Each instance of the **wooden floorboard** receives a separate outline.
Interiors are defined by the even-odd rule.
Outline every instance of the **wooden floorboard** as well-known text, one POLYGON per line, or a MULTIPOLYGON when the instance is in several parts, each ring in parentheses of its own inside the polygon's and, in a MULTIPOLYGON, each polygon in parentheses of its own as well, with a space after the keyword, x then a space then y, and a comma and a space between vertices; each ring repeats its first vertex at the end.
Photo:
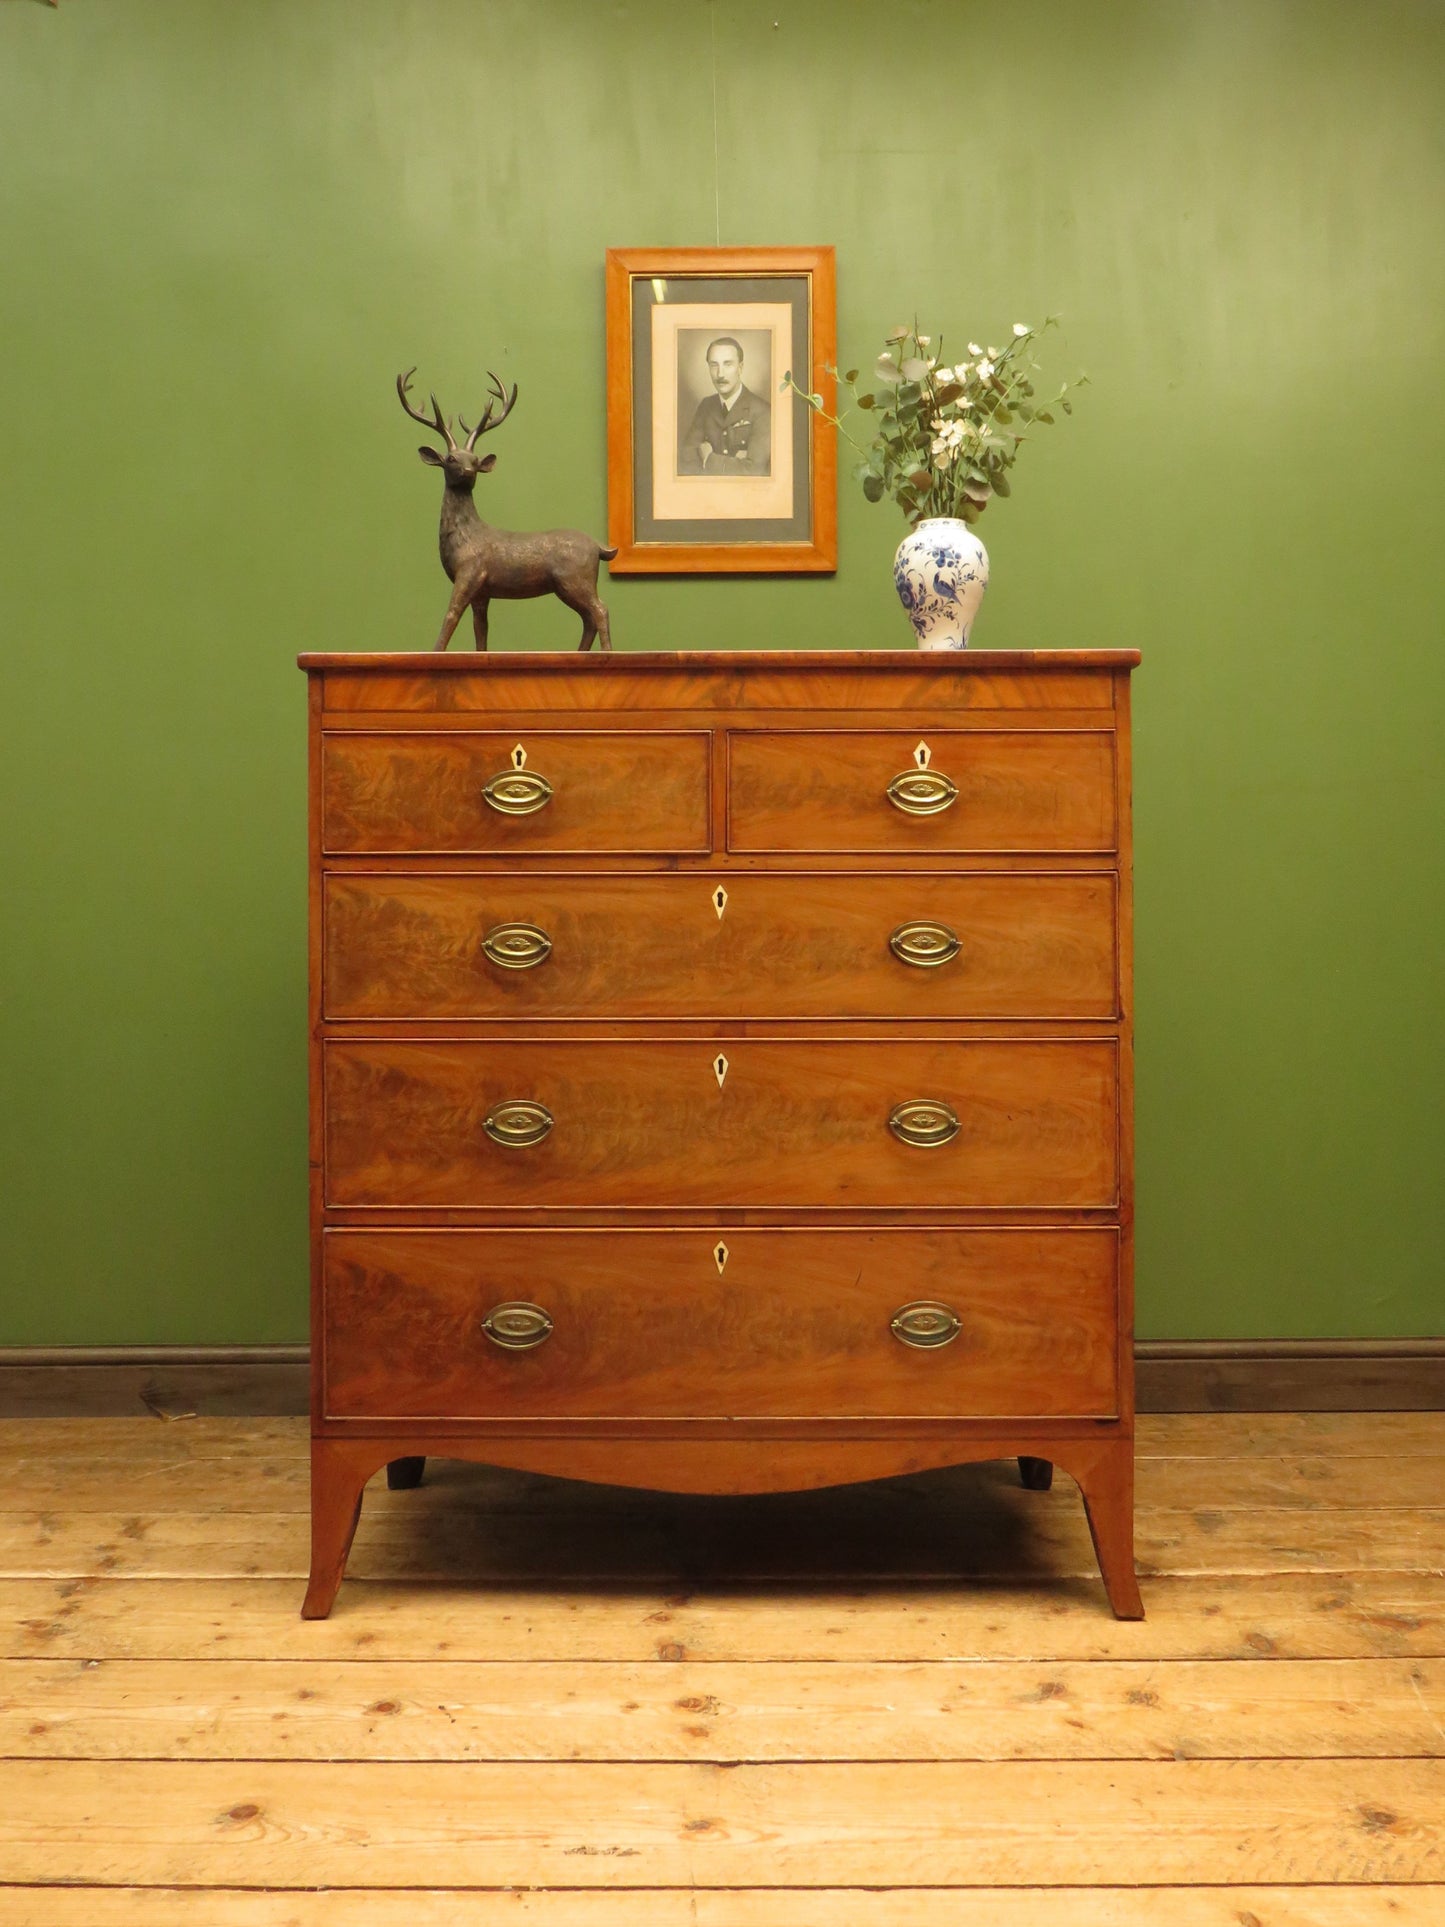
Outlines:
POLYGON ((1445 1914, 1445 1886, 1337 1886, 1307 1885, 1286 1887, 981 1889, 898 1888, 884 1893, 859 1889, 554 1891, 438 1890, 256 1893, 233 1890, 79 1889, 40 1888, 0 1890, 0 1927, 1438 1927, 1445 1914))
POLYGON ((1353 1757, 1438 1757, 1445 1753, 1445 1661, 1285 1660, 1237 1679, 1212 1661, 699 1663, 314 1661, 104 1661, 0 1661, 0 1758, 282 1760, 580 1761, 1037 1760, 1353 1757))
POLYGON ((307 1497, 306 1429, 292 1420, 63 1420, 0 1424, 0 1927, 495 1927, 1242 1927, 1435 1927, 1445 1902, 1445 1414, 1160 1415, 1141 1423, 1138 1530, 1147 1619, 1124 1625, 1106 1613, 1076 1489, 1025 1493, 1012 1466, 975 1467, 810 1495, 700 1502, 440 1463, 417 1492, 369 1490, 352 1570, 329 1622, 300 1621, 307 1497))
POLYGON ((6 1657, 167 1659, 316 1658, 503 1660, 561 1659, 690 1661, 1193 1659, 1435 1657, 1445 1653, 1445 1578, 1433 1572, 1365 1575, 1154 1578, 1149 1584, 1146 1620, 1118 1623, 1104 1609, 1097 1579, 917 1586, 896 1581, 874 1589, 821 1584, 743 1589, 719 1585, 700 1591, 637 1590, 573 1578, 554 1587, 381 1584, 348 1578, 328 1621, 300 1621, 301 1580, 154 1580, 102 1578, 0 1580, 0 1651, 6 1657))
POLYGON ((381 1867, 389 1884, 584 1887, 890 1886, 914 1883, 925 1866, 934 1885, 1012 1885, 1026 1866, 1033 1885, 1210 1884, 1225 1864, 1240 1882, 1445 1882, 1445 1784, 1433 1761, 1313 1759, 1278 1761, 703 1764, 341 1762, 53 1761, 0 1763, 0 1878, 33 1884, 66 1868, 68 1878, 99 1884, 375 1887, 381 1867))
MULTIPOLYGON (((815 1581, 832 1576, 877 1585, 901 1578, 960 1581, 1026 1576, 1090 1579, 1098 1571, 1081 1504, 1070 1490, 1044 1494, 981 1489, 972 1507, 954 1487, 936 1508, 921 1501, 904 1512, 879 1499, 853 1506, 802 1498, 645 1504, 619 1518, 579 1500, 571 1510, 535 1517, 433 1492, 369 1496, 347 1569, 357 1578, 375 1581, 550 1581, 572 1576, 677 1583, 737 1577, 761 1583, 815 1581)), ((303 1515, 233 1512, 218 1504, 211 1512, 0 1512, 0 1571, 22 1577, 303 1578, 310 1540, 303 1515)), ((1445 1508, 1393 1510, 1350 1509, 1147 1510, 1137 1514, 1137 1560, 1141 1581, 1158 1576, 1434 1572, 1445 1562, 1445 1508)))

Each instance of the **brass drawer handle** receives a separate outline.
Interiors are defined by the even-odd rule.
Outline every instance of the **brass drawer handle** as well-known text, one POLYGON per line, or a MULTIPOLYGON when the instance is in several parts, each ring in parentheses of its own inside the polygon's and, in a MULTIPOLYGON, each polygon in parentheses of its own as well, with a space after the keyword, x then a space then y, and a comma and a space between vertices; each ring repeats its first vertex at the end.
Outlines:
POLYGON ((492 1141, 506 1148, 531 1146, 540 1142, 554 1129, 553 1115, 541 1104, 528 1100, 507 1100, 497 1105, 483 1122, 483 1128, 492 1141))
POLYGON ((939 1100, 915 1099, 898 1104, 889 1115, 888 1124, 893 1134, 903 1142, 915 1146, 938 1146, 948 1143, 960 1130, 960 1120, 950 1106, 939 1100))
POLYGON ((526 1351, 541 1346, 551 1335, 554 1328, 553 1320, 544 1308, 526 1301, 509 1301, 495 1305, 481 1321, 481 1330, 496 1346, 508 1351, 526 1351))
POLYGON ((905 770, 893 778, 886 791, 889 800, 902 812, 915 816, 932 816, 950 807, 958 796, 957 786, 948 776, 935 769, 925 767, 905 770))
POLYGON ((546 961, 552 950, 552 941, 545 931, 534 925, 522 921, 498 924, 486 932, 482 940, 482 949, 488 959, 500 967, 519 970, 532 968, 546 961))
POLYGON ((904 964, 922 968, 936 967, 948 963, 960 953, 961 943, 957 933, 944 924, 927 921, 904 923, 893 931, 889 939, 889 946, 895 956, 904 964))
POLYGON ((962 1328, 962 1321, 950 1307, 934 1301, 915 1301, 897 1310, 890 1322, 890 1330, 901 1343, 917 1349, 936 1349, 949 1343, 957 1337, 962 1328))
POLYGON ((482 788, 482 797, 492 809, 509 816, 526 816, 541 810, 553 797, 553 786, 546 777, 535 771, 514 768, 505 770, 492 777, 482 788))

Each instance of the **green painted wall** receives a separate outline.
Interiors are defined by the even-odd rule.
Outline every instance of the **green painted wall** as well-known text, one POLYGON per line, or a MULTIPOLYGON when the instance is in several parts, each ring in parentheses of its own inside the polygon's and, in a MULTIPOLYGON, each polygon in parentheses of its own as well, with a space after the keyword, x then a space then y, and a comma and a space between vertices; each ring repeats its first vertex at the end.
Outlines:
MULTIPOLYGON (((3 1343, 285 1341, 305 1334, 303 689, 296 649, 425 647, 445 600, 433 543, 437 493, 390 388, 408 362, 459 405, 494 365, 522 385, 488 500, 499 522, 604 526, 601 288, 608 244, 835 242, 843 352, 858 355, 911 310, 962 342, 1059 309, 1067 329, 1056 363, 1095 381, 1075 420, 1024 454, 1013 497, 984 520, 996 575, 976 638, 982 646, 1137 645, 1140 1329, 1145 1336, 1395 1335, 1445 1331, 1441 795, 1442 161, 1445 19, 1435 0, 1018 0, 1013 7, 839 0, 74 0, 0 7, 0 592, 4 733, 3 1343)), ((612 583, 618 647, 907 645, 887 571, 900 523, 847 495, 836 580, 612 583)), ((543 604, 498 611, 500 646, 570 645, 573 619, 543 604)))

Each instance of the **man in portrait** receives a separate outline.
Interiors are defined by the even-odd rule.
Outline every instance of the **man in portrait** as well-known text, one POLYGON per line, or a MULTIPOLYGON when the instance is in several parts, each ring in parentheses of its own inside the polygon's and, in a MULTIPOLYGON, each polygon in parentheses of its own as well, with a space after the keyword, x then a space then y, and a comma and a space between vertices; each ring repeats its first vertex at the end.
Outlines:
POLYGON ((681 474, 719 476, 767 476, 771 473, 770 403, 745 385, 743 378, 744 350, 734 337, 722 335, 707 343, 706 354, 708 373, 715 392, 701 399, 680 442, 678 467, 681 474))

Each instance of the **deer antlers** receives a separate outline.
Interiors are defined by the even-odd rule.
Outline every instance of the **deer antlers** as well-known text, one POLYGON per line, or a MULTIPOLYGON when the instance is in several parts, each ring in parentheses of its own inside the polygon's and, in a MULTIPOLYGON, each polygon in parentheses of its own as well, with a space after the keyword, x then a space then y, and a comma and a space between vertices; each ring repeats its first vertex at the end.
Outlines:
POLYGON ((515 404, 518 391, 514 382, 509 396, 496 374, 488 370, 492 391, 492 399, 488 400, 485 410, 474 429, 468 430, 464 420, 458 416, 459 425, 468 438, 466 445, 468 450, 474 449, 476 441, 481 434, 501 425, 515 404), (502 406, 502 413, 493 421, 493 409, 499 401, 502 406))
MULTIPOLYGON (((466 436, 465 451, 472 452, 480 435, 502 424, 515 404, 518 392, 517 385, 513 384, 509 395, 495 373, 489 372, 492 394, 475 428, 469 429, 463 418, 458 417, 458 424, 466 436), (503 411, 493 419, 494 411, 499 402, 503 411)), ((397 392, 405 412, 429 431, 443 437, 451 454, 460 452, 451 430, 450 420, 444 419, 434 393, 430 396, 432 415, 430 419, 413 407, 408 399, 410 380, 415 371, 415 366, 397 377, 397 392)))
POLYGON ((398 376, 396 385, 399 398, 406 414, 430 431, 444 437, 450 452, 458 453, 458 446, 452 435, 449 423, 444 419, 434 393, 430 397, 434 417, 430 420, 411 405, 408 398, 410 380, 415 371, 415 366, 398 376))

